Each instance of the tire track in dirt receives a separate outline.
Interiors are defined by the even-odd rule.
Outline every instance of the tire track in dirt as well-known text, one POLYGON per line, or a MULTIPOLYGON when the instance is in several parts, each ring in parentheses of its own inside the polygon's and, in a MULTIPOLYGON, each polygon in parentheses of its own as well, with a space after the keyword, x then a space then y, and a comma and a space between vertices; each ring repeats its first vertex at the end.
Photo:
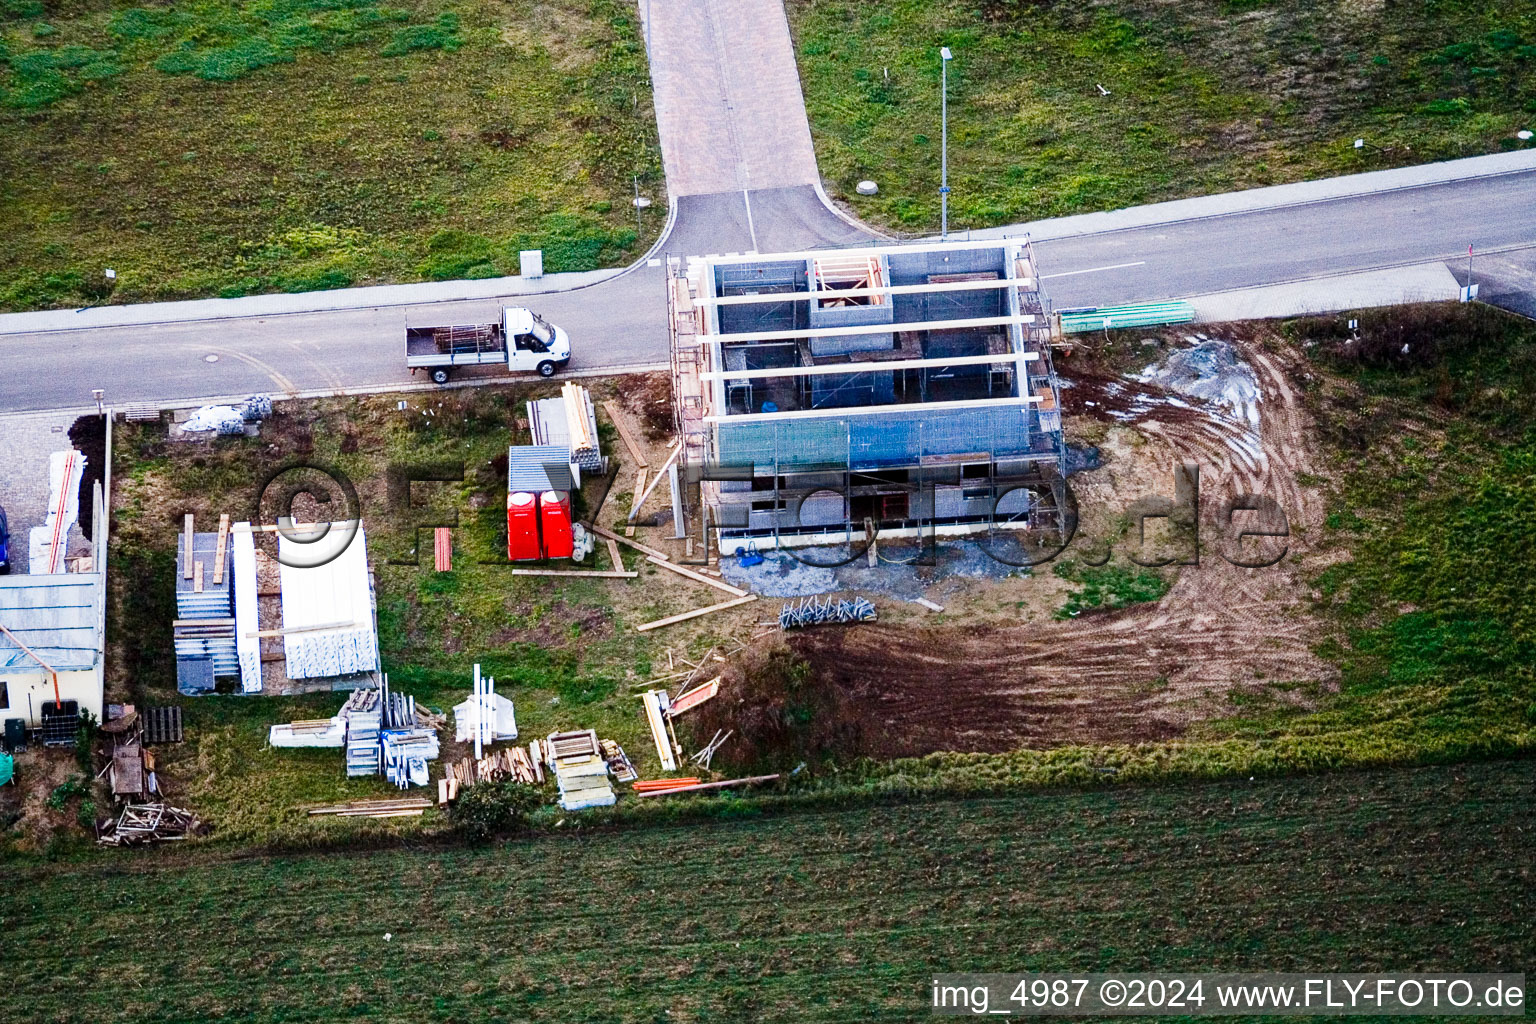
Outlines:
POLYGON ((1288 360, 1251 343, 1235 344, 1253 369, 1261 399, 1257 426, 1217 408, 1152 400, 1101 414, 1138 431, 1165 466, 1194 461, 1201 470, 1202 544, 1200 565, 1183 568, 1162 601, 1120 611, 1004 627, 892 627, 877 625, 817 630, 792 637, 789 643, 846 696, 844 713, 855 719, 862 754, 900 757, 940 750, 1001 751, 1018 747, 1161 740, 1179 736, 1192 722, 1231 710, 1227 694, 1276 682, 1333 683, 1337 670, 1311 653, 1322 632, 1304 604, 1310 589, 1305 537, 1316 536, 1324 514, 1321 495, 1297 484, 1296 475, 1315 471, 1311 422, 1287 376, 1288 360), (1239 568, 1221 558, 1216 510, 1240 494, 1264 494, 1278 501, 1291 527, 1287 558, 1266 569, 1239 568))

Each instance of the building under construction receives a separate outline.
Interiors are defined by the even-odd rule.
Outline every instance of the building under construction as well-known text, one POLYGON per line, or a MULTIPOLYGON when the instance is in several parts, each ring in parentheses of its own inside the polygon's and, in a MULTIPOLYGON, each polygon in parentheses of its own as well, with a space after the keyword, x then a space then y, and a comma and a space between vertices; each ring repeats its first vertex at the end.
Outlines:
POLYGON ((1050 348, 1051 318, 1028 239, 861 247, 787 254, 714 256, 671 265, 668 280, 675 418, 682 444, 686 529, 701 542, 711 530, 727 554, 751 540, 762 546, 856 542, 877 526, 882 537, 976 532, 998 528, 1057 532, 1062 528, 1064 443, 1050 348))

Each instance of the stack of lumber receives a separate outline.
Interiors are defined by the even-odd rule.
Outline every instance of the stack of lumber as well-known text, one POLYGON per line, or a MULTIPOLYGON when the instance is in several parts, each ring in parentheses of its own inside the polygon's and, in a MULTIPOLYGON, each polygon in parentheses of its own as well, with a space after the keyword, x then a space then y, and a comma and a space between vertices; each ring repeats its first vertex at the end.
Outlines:
POLYGON ((666 712, 670 706, 666 690, 648 690, 641 695, 644 712, 662 768, 666 771, 674 771, 677 767, 675 743, 669 732, 666 712))
POLYGON ((360 800, 308 808, 309 816, 322 816, 384 818, 396 817, 419 816, 432 804, 427 798, 415 797, 411 798, 360 800))
POLYGON ((153 842, 183 840, 200 828, 201 822, 192 812, 162 803, 126 805, 117 820, 107 822, 97 839, 103 845, 123 846, 153 842))
POLYGON ((615 740, 603 739, 600 744, 603 755, 611 774, 620 782, 632 782, 638 778, 638 773, 630 760, 615 740))
POLYGON ((552 734, 547 738, 546 748, 560 791, 560 806, 567 811, 615 804, 616 796, 608 782, 608 765, 601 753, 601 748, 593 729, 552 734))
POLYGON ((479 759, 468 757, 447 765, 444 778, 439 780, 438 787, 439 804, 446 804, 456 800, 461 788, 483 781, 490 782, 508 780, 531 785, 542 785, 545 780, 545 767, 541 741, 535 740, 526 748, 512 747, 489 753, 479 759))

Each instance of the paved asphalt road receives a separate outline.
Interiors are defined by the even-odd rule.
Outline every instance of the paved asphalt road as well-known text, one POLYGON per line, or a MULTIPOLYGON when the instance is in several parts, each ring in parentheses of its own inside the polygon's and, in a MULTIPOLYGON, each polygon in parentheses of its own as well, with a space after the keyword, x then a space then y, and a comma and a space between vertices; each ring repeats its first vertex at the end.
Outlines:
MULTIPOLYGON (((1044 241, 1036 246, 1050 297, 1058 307, 1148 301, 1459 256, 1470 242, 1483 252, 1536 244, 1536 170, 1261 211, 1044 241)), ((497 301, 480 301, 0 337, 6 373, 0 377, 0 412, 84 407, 94 386, 104 388, 111 403, 168 402, 239 393, 376 386, 409 380, 401 349, 404 324, 494 319, 497 301)), ((859 241, 862 233, 824 207, 812 186, 680 197, 675 222, 658 255, 665 257, 743 251, 781 251, 859 241)), ((572 333, 575 369, 664 363, 667 356, 662 268, 644 266, 601 284, 531 300, 531 305, 572 333)), ((1529 248, 1489 257, 1481 268, 1501 275, 1488 290, 1516 294, 1533 280, 1529 248)))
POLYGON ((1523 172, 1316 203, 1038 243, 1037 248, 1051 301, 1058 307, 1165 299, 1465 255, 1469 243, 1479 251, 1536 245, 1536 172, 1523 172), (1145 260, 1143 266, 1051 279, 1059 272, 1145 260))

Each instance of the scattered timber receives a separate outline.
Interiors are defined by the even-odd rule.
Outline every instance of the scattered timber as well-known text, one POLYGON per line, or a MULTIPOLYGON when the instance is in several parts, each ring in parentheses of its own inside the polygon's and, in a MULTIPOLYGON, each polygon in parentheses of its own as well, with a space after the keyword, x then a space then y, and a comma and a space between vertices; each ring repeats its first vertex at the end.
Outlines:
POLYGON ((705 615, 735 607, 757 600, 757 595, 750 594, 746 596, 697 609, 650 622, 637 626, 637 631, 646 631, 671 625, 705 615))
POLYGON ((649 561, 663 568, 685 577, 739 597, 748 596, 749 592, 671 562, 654 556, 648 556, 649 561))

